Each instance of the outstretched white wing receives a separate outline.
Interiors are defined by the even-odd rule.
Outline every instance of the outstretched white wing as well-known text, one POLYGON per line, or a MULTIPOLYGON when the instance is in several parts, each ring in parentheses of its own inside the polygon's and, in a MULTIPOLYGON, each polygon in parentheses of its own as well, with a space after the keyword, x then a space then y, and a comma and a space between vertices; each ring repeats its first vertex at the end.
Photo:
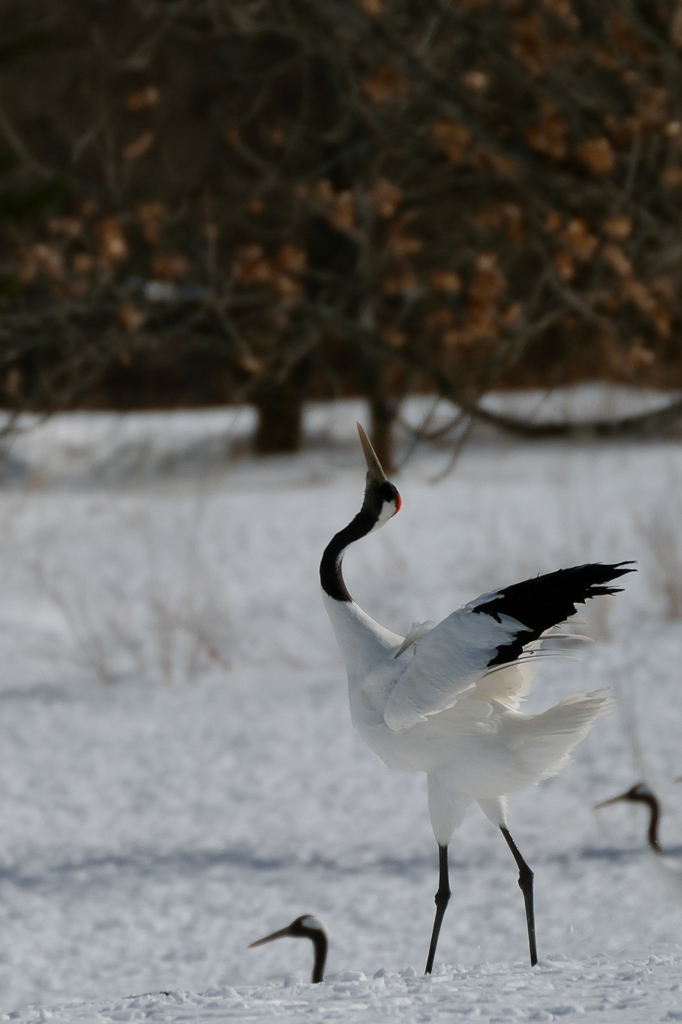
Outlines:
POLYGON ((398 658, 419 639, 427 633, 431 631, 437 624, 431 620, 427 620, 421 623, 417 622, 413 623, 405 637, 402 644, 394 655, 394 659, 398 658))
MULTIPOLYGON (((417 641, 414 658, 396 683, 386 703, 384 720, 393 731, 410 728, 428 717, 453 706, 459 695, 480 680, 480 692, 489 691, 488 699, 501 699, 493 696, 495 681, 481 679, 489 670, 491 675, 523 659, 529 645, 541 639, 548 630, 575 614, 576 606, 595 596, 616 593, 620 589, 605 585, 631 571, 628 563, 609 564, 589 563, 532 578, 480 597, 454 613, 417 641)), ((505 685, 508 691, 500 702, 518 699, 522 681, 508 676, 505 685)))
POLYGON ((453 706, 459 696, 477 683, 486 672, 499 647, 506 647, 521 633, 527 632, 527 627, 504 613, 496 617, 478 613, 470 605, 456 611, 419 639, 413 659, 396 683, 386 702, 384 713, 384 721, 394 731, 410 728, 428 717, 453 706))
POLYGON ((523 656, 520 660, 488 670, 477 682, 473 690, 469 695, 473 700, 486 701, 493 701, 509 710, 518 710, 524 697, 529 694, 537 671, 537 663, 536 659, 523 656))

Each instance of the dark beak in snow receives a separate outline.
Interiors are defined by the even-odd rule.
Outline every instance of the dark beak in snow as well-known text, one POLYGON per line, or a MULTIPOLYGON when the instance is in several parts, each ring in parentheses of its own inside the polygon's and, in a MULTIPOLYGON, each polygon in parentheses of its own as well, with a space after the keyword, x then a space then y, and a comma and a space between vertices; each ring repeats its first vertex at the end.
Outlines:
POLYGON ((655 798, 644 781, 640 782, 627 791, 614 797, 599 803, 594 806, 594 810, 614 804, 620 801, 638 802, 649 803, 655 798))
POLYGON ((292 936, 291 925, 266 936, 250 944, 247 948, 254 948, 273 941, 282 937, 292 936))
POLYGON ((375 481, 379 483, 387 482, 387 477, 379 461, 367 435, 360 423, 357 423, 357 428, 365 457, 369 476, 375 481))

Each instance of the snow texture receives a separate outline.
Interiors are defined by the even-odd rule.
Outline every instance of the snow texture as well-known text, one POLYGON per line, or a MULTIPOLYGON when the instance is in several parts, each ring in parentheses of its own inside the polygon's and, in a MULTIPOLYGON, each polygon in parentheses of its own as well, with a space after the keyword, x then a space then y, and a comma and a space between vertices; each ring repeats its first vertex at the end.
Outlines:
POLYGON ((51 1020, 55 1024, 106 1024, 117 1021, 151 1021, 163 1024, 267 1020, 369 1022, 420 1022, 476 1020, 493 1022, 616 1021, 626 1024, 681 1020, 679 975, 681 963, 679 956, 653 956, 626 962, 603 955, 575 960, 560 955, 541 962, 533 969, 510 964, 483 964, 470 968, 443 968, 432 976, 417 975, 410 967, 396 974, 381 970, 369 979, 360 971, 347 971, 328 976, 321 985, 311 985, 289 976, 283 984, 262 986, 215 987, 202 994, 180 991, 135 995, 123 999, 62 1006, 49 1011, 34 1007, 8 1019, 27 1022, 51 1020))
MULTIPOLYGON (((599 721, 564 774, 509 798, 509 830, 535 873, 540 965, 527 968, 525 924, 515 865, 498 831, 474 807, 450 847, 452 891, 433 978, 423 977, 437 878, 437 852, 429 824, 424 776, 389 771, 362 743, 350 726, 343 667, 319 595, 317 567, 325 543, 357 511, 364 486, 364 465, 353 424, 363 407, 341 403, 308 411, 308 447, 300 456, 253 461, 245 454, 251 414, 233 410, 191 414, 57 417, 20 438, 9 453, 0 502, 0 1018, 20 1021, 328 1021, 576 1020, 612 1023, 682 1019, 682 891, 647 851, 643 810, 619 804, 593 813, 592 806, 644 778, 663 800, 662 845, 673 858, 682 839, 680 652, 682 623, 671 616, 671 586, 682 583, 682 546, 676 547, 682 514, 682 451, 675 437, 637 443, 515 443, 478 430, 452 473, 435 483, 450 458, 446 449, 418 449, 396 480, 404 507, 390 524, 349 551, 344 566, 350 592, 375 619, 403 634, 414 621, 438 620, 478 594, 563 565, 637 558, 640 572, 624 580, 624 593, 592 603, 582 614, 596 640, 582 662, 544 661, 525 709, 539 712, 571 693, 608 687, 618 702, 613 716, 599 721), (313 961, 310 941, 289 938, 250 951, 247 944, 306 913, 321 915, 331 937, 327 979, 318 987, 306 983, 313 961)), ((633 395, 608 393, 619 412, 633 409, 633 395)), ((562 397, 588 409, 594 390, 562 397)))

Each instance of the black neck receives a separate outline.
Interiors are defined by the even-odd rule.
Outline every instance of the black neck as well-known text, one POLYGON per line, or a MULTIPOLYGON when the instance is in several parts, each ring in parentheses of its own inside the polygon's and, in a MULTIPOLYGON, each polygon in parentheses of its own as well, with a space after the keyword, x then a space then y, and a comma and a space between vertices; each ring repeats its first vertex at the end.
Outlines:
POLYGON ((350 524, 334 536, 324 551, 320 565, 320 577, 322 588, 329 596, 338 601, 351 602, 352 598, 344 582, 342 571, 342 561, 345 550, 350 544, 368 534, 376 524, 377 516, 372 514, 368 508, 364 506, 350 524))
POLYGON ((650 815, 650 820, 647 835, 649 844, 653 851, 658 854, 664 853, 659 842, 658 832, 660 819, 660 804, 657 798, 653 794, 636 796, 636 800, 645 804, 649 807, 650 815))
POLYGON ((323 980, 328 948, 328 942, 326 934, 321 929, 315 931, 311 938, 314 946, 315 956, 313 970, 311 979, 312 983, 318 983, 323 980))

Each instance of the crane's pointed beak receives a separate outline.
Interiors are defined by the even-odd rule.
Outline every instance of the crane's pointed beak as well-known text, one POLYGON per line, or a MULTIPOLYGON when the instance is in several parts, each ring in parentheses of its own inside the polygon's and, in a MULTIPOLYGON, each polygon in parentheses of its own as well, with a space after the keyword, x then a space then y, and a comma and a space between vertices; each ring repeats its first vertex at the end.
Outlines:
POLYGON ((250 944, 247 948, 254 948, 273 941, 282 937, 286 937, 291 935, 291 926, 287 926, 287 927, 277 931, 258 940, 250 944))
POLYGON ((387 482, 388 479, 382 467, 367 435, 360 423, 356 423, 360 439, 367 464, 368 472, 374 480, 380 483, 387 482))
POLYGON ((616 803, 625 800, 627 796, 627 793, 624 793, 614 797, 598 803, 593 806, 593 810, 599 809, 616 803))

